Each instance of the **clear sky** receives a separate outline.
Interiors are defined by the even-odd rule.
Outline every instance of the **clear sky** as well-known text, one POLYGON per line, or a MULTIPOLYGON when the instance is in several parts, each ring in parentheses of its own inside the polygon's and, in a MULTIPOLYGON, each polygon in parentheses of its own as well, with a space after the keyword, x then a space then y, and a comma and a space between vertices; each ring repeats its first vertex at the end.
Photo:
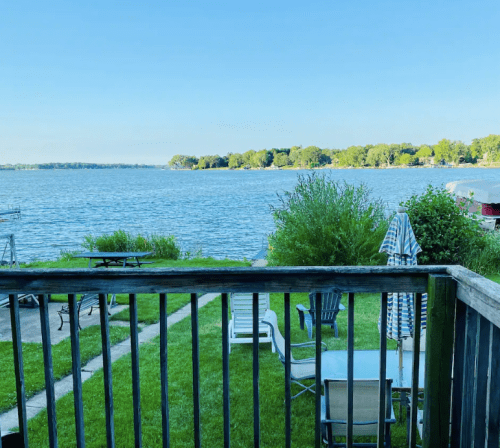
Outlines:
POLYGON ((0 19, 0 163, 76 162, 166 164, 174 154, 203 155, 305 145, 334 148, 381 143, 435 144, 443 138, 470 143, 471 139, 500 133, 500 4, 498 0, 469 1, 457 0, 407 1, 403 0, 215 1, 30 1, 19 0, 3 3, 0 19))

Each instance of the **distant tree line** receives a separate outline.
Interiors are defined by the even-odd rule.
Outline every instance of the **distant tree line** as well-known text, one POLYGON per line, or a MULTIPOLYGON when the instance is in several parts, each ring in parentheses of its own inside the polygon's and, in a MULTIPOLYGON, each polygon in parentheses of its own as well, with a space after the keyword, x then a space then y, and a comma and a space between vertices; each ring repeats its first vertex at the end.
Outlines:
POLYGON ((415 146, 410 143, 369 145, 363 146, 351 146, 345 149, 322 149, 316 146, 283 148, 264 149, 259 151, 250 150, 243 153, 229 153, 225 156, 209 155, 199 157, 176 154, 169 162, 169 167, 181 169, 237 168, 294 167, 309 168, 330 165, 338 167, 374 167, 405 166, 448 163, 454 164, 467 163, 475 164, 482 160, 487 163, 500 162, 500 135, 490 135, 483 138, 474 139, 469 146, 462 142, 443 139, 436 144, 415 146))
POLYGON ((41 164, 17 164, 13 165, 9 164, 4 165, 0 165, 0 170, 36 170, 59 169, 112 169, 135 168, 155 168, 155 165, 133 164, 106 164, 84 163, 45 163, 41 164))

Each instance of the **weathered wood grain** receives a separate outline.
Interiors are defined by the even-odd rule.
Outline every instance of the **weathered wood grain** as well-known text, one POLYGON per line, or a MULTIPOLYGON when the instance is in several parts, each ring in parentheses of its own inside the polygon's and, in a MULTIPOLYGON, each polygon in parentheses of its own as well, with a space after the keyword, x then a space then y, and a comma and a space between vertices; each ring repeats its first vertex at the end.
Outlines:
POLYGON ((4 270, 0 271, 0 292, 13 293, 42 293, 50 292, 54 294, 83 293, 156 293, 181 292, 251 292, 255 291, 278 292, 304 292, 329 290, 333 287, 345 292, 426 292, 428 274, 447 274, 446 266, 378 266, 376 267, 300 267, 278 268, 161 268, 134 270, 117 268, 112 270, 84 269, 41 269, 4 270))
POLYGON ((453 276, 457 283, 457 298, 473 308, 483 316, 500 328, 500 285, 460 266, 454 266, 448 268, 449 273, 453 276))

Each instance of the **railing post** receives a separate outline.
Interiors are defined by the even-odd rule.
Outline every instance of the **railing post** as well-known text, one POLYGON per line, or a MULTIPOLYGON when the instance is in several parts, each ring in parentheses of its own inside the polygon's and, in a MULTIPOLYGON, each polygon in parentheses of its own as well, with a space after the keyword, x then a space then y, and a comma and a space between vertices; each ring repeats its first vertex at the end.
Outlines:
POLYGON ((427 315, 426 355, 425 360, 425 383, 423 439, 422 448, 448 447, 449 433, 452 359, 453 355, 454 327, 454 319, 456 299, 456 284, 450 276, 429 275, 428 288, 427 315))

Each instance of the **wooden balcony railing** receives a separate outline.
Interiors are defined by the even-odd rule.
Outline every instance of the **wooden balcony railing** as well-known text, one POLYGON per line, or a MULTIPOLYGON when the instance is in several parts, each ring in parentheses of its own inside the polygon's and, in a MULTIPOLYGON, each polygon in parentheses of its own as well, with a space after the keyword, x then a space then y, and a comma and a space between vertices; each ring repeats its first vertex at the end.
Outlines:
MULTIPOLYGON (((362 292, 381 292, 382 334, 384 331, 388 292, 416 292, 418 301, 424 291, 428 293, 427 336, 426 340, 423 440, 423 447, 498 447, 500 423, 500 286, 459 266, 383 267, 322 267, 266 268, 100 270, 0 270, 0 293, 10 294, 11 315, 20 435, 25 447, 29 446, 18 304, 16 294, 32 293, 38 295, 41 316, 49 441, 51 447, 58 447, 56 421, 54 383, 48 315, 48 294, 68 294, 72 356, 73 389, 75 412, 75 437, 77 448, 85 446, 79 334, 77 322, 76 293, 99 293, 100 321, 102 338, 107 447, 115 447, 112 371, 106 293, 126 293, 130 295, 130 315, 135 446, 141 446, 142 435, 141 420, 138 327, 136 293, 155 293, 159 295, 160 323, 161 399, 163 446, 170 447, 168 384, 166 306, 168 293, 191 292, 191 328, 192 336, 194 447, 201 447, 200 402, 200 365, 197 298, 199 293, 212 292, 221 293, 222 316, 223 434, 225 448, 231 445, 230 380, 228 338, 228 292, 282 292, 285 312, 286 372, 290 372, 290 293, 329 290, 332 286, 348 294, 348 352, 351 359, 354 342, 353 313, 356 294, 362 292)), ((253 446, 260 446, 259 346, 258 335, 254 333, 253 352, 253 446)), ((290 374, 285 375, 285 447, 292 447, 290 374)), ((384 416, 386 338, 381 338, 380 399, 380 415, 384 416)), ((321 391, 321 325, 316 328, 316 390, 321 391)), ((320 394, 315 394, 316 421, 314 446, 322 446, 320 426, 320 394)), ((413 399, 411 409, 411 432, 409 446, 416 445, 417 401, 413 399)), ((351 360, 348 366, 348 408, 352 410, 352 382, 353 370, 351 360)), ((415 397, 418 385, 418 353, 415 353, 412 389, 415 397)), ((257 317, 258 295, 254 294, 254 326, 258 325, 257 317)), ((378 446, 383 446, 384 426, 379 424, 378 446)), ((346 432, 351 435, 353 414, 349 414, 346 432)), ((346 446, 352 446, 352 440, 348 437, 346 446)), ((322 296, 317 293, 317 306, 322 296)))

